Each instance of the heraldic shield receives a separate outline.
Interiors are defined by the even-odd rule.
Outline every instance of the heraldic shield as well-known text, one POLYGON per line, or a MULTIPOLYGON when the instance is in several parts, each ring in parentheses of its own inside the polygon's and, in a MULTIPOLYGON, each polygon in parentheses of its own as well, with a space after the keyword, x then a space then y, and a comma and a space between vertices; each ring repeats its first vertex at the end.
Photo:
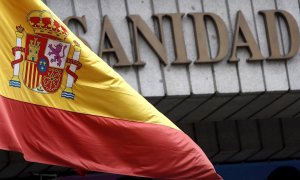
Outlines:
POLYGON ((21 25, 16 26, 16 46, 12 48, 14 59, 11 63, 13 70, 13 76, 8 85, 15 88, 21 88, 21 79, 26 87, 34 91, 45 94, 54 93, 61 87, 65 70, 67 74, 64 89, 60 96, 69 99, 74 99, 75 95, 73 91, 73 86, 76 82, 78 78, 76 71, 80 69, 83 65, 79 62, 81 49, 80 44, 74 40, 72 43, 66 42, 66 38, 69 34, 68 30, 61 23, 54 19, 50 11, 42 10, 32 10, 27 17, 27 21, 32 28, 33 33, 26 33, 25 43, 25 47, 22 47, 22 40, 25 34, 24 29, 21 25), (21 68, 23 63, 23 73, 20 74, 21 68), (68 53, 72 50, 72 54, 68 53), (25 53, 23 58, 22 53, 25 53))
POLYGON ((23 71, 23 81, 26 87, 38 92, 45 93, 52 93, 58 90, 61 85, 64 70, 67 58, 70 48, 70 44, 63 42, 51 39, 41 36, 28 34, 26 38, 25 53, 25 59, 23 71))

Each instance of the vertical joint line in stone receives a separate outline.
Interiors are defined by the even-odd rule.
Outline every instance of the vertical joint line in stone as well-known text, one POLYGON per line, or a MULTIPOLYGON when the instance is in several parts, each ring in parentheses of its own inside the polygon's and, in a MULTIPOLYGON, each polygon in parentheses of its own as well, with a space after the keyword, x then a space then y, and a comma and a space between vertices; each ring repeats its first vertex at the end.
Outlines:
MULTIPOLYGON (((283 136, 282 124, 281 119, 274 119, 275 121, 279 121, 278 122, 280 133, 281 140, 282 146, 280 149, 270 154, 266 159, 270 159, 275 155, 279 153, 283 150, 284 150, 285 146, 285 144, 283 136)), ((278 141, 280 141, 279 139, 278 141)))
MULTIPOLYGON (((298 98, 296 102, 295 100, 295 104, 298 102, 300 102, 300 98, 298 98)), ((299 113, 297 111, 296 113, 291 116, 294 117, 299 113)), ((300 111, 299 110, 299 112, 300 112, 300 111)))
MULTIPOLYGON (((76 12, 74 0, 71 0, 72 12, 73 14, 72 15, 76 16, 76 12)), ((77 36, 79 36, 79 32, 78 25, 77 24, 73 24, 75 25, 75 31, 77 32, 75 32, 77 36)))
MULTIPOLYGON (((197 130, 196 123, 198 122, 193 122, 192 125, 192 129, 193 135, 192 139, 193 138, 196 144, 198 144, 198 142, 199 138, 198 140, 197 130)), ((199 126, 199 123, 198 124, 199 126)))
MULTIPOLYGON (((191 96, 193 94, 192 87, 191 75, 189 69, 190 65, 193 64, 192 61, 191 63, 186 65, 186 69, 188 82, 190 91, 191 96)), ((176 0, 176 4, 177 12, 180 13, 181 13, 178 0, 176 0)), ((188 56, 187 57, 188 59, 188 56)))
MULTIPOLYGON (((188 63, 185 67, 185 71, 187 72, 187 77, 189 86, 190 94, 192 94, 192 86, 190 74, 189 68, 189 64, 188 63)), ((176 8, 177 13, 181 13, 180 10, 179 4, 178 0, 175 0, 176 8)), ((176 51, 175 49, 175 45, 174 48, 174 52, 176 51)), ((182 29, 183 33, 184 35, 184 33, 183 29, 182 29)), ((187 58, 188 60, 188 56, 187 54, 187 58)), ((186 43, 185 46, 186 48, 186 43)), ((176 58, 176 53, 175 56, 176 58)), ((184 27, 180 27, 182 28, 184 27)), ((184 42, 185 44, 185 41, 184 42)))
POLYGON ((280 150, 284 150, 286 148, 286 144, 284 132, 283 121, 285 119, 281 119, 281 118, 277 121, 279 121, 280 131, 282 142, 283 148, 280 150))
POLYGON ((219 122, 216 121, 211 122, 215 125, 214 126, 216 137, 217 145, 218 149, 216 153, 215 154, 211 156, 211 160, 212 159, 220 153, 221 153, 221 148, 220 143, 219 132, 217 124, 219 122))
MULTIPOLYGON (((241 134, 240 130, 240 126, 239 125, 238 120, 234 120, 235 124, 236 131, 238 135, 237 134, 237 138, 239 146, 239 150, 235 155, 239 153, 240 152, 242 152, 242 143, 240 134, 241 134)), ((233 157, 234 156, 230 157, 229 159, 233 157)))
POLYGON ((260 149, 256 152, 251 155, 244 160, 248 160, 255 156, 256 154, 260 153, 263 149, 263 143, 261 131, 261 127, 258 121, 261 121, 256 119, 254 120, 257 126, 258 139, 259 141, 260 149))
MULTIPOLYGON (((101 26, 102 28, 102 19, 103 21, 102 13, 101 9, 100 0, 95 1, 97 2, 98 11, 100 20, 100 25, 99 29, 100 29, 99 33, 101 33, 102 29, 101 26)), ((96 48, 97 52, 96 52, 99 56, 100 44, 100 40, 99 38, 98 46, 96 48)), ((101 35, 98 36, 101 38, 101 35)))
POLYGON ((189 111, 176 122, 178 122, 182 121, 184 119, 191 113, 196 110, 201 106, 211 100, 215 97, 215 94, 212 95, 200 104, 194 108, 189 111))
MULTIPOLYGON (((98 4, 99 14, 102 21, 103 19, 103 15, 101 1, 102 0, 98 0, 98 4)), ((106 62, 109 66, 113 66, 111 64, 109 55, 107 55, 106 58, 106 62)), ((100 51, 101 46, 100 48, 100 42, 99 44, 98 55, 100 51)), ((104 46, 106 46, 109 44, 106 42, 105 41, 104 46)), ((99 25, 102 26, 102 24, 99 25)))
POLYGON ((178 12, 180 12, 179 4, 178 0, 175 0, 176 6, 177 13, 178 12))
MULTIPOLYGON (((226 6, 228 19, 229 25, 229 29, 232 35, 232 38, 234 33, 231 32, 233 32, 233 28, 230 16, 230 10, 228 0, 224 0, 226 1, 226 6)), ((239 92, 240 94, 242 90, 241 81, 241 80, 239 72, 238 63, 235 63, 236 71, 237 69, 237 75, 239 88, 239 92)), ((231 42, 231 49, 229 49, 229 52, 231 52, 233 47, 232 46, 233 42, 231 42)))
MULTIPOLYGON (((252 14, 254 23, 255 33, 258 46, 261 51, 260 44, 258 34, 257 26, 257 22, 255 16, 256 18, 254 10, 253 0, 250 0, 252 14)), ((260 63, 262 72, 263 80, 264 88, 264 92, 266 92, 267 87, 266 82, 264 68, 263 69, 264 64, 262 60, 260 63)))
MULTIPOLYGON (((159 63, 160 71, 162 76, 163 86, 164 92, 164 96, 167 96, 167 90, 165 76, 163 69, 163 65, 164 66, 161 62, 159 63)), ((161 33, 160 35, 158 28, 159 30, 158 24, 154 22, 154 33, 158 35, 159 35, 159 37, 162 43, 163 42, 164 42, 162 39, 161 33)), ((154 3, 153 1, 155 0, 150 0, 151 4, 151 8, 152 14, 155 14, 154 3)), ((164 99, 163 97, 161 100, 164 99)), ((164 43, 162 44, 165 45, 164 43)))
MULTIPOLYGON (((211 69, 213 78, 213 83, 215 92, 219 91, 218 90, 216 79, 215 75, 214 64, 212 64, 210 65, 211 69)), ((209 49, 210 56, 212 56, 211 52, 210 39, 208 35, 208 32, 206 28, 206 33, 208 38, 206 39, 208 39, 209 49)), ((202 11, 204 14, 205 10, 203 0, 202 0, 199 2, 202 8, 202 11)))
MULTIPOLYGON (((133 66, 133 67, 137 81, 138 91, 141 95, 142 94, 141 85, 139 73, 139 67, 137 66, 133 66)), ((125 0, 125 4, 126 14, 127 16, 130 15, 129 8, 128 9, 129 3, 128 5, 128 0, 125 0)), ((132 58, 133 58, 132 61, 134 62, 136 58, 136 56, 134 48, 135 47, 131 48, 132 58)), ((133 34, 133 31, 129 22, 127 24, 129 30, 129 37, 133 37, 134 36, 130 36, 131 35, 133 34)), ((130 38, 131 45, 134 46, 138 46, 134 44, 134 42, 133 38, 130 38)))
MULTIPOLYGON (((285 48, 283 39, 282 28, 281 24, 283 23, 280 23, 280 19, 278 17, 278 22, 280 35, 281 37, 280 36, 282 47, 282 53, 285 54, 285 48)), ((288 91, 289 91, 291 86, 290 85, 289 74, 288 72, 287 61, 284 61, 286 72, 288 87, 288 91)), ((275 4, 276 11, 277 9, 278 11, 278 7, 277 0, 274 0, 275 4)))

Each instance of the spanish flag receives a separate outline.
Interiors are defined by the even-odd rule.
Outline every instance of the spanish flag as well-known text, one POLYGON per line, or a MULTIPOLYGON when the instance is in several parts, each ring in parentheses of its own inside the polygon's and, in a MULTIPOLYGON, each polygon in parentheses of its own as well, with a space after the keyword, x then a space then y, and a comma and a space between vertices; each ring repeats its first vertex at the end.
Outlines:
POLYGON ((221 179, 204 153, 189 137, 134 90, 113 70, 77 38, 55 15, 48 7, 38 0, 20 0, 16 1, 0 0, 0 149, 21 152, 27 161, 63 166, 81 170, 103 172, 166 179, 221 179))

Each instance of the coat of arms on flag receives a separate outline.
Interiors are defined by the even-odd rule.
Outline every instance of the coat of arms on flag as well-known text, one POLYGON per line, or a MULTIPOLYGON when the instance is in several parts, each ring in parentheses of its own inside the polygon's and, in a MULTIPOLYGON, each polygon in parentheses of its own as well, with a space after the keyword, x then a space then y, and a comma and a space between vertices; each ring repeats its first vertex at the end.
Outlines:
POLYGON ((34 91, 45 94, 57 92, 62 85, 64 69, 68 73, 66 87, 60 96, 67 98, 74 99, 75 95, 72 88, 78 77, 75 73, 76 70, 80 69, 82 65, 79 61, 80 55, 80 46, 75 40, 72 45, 65 40, 69 33, 66 28, 53 18, 51 13, 48 11, 40 11, 36 10, 30 12, 27 17, 28 22, 32 28, 34 33, 32 34, 27 33, 25 44, 25 48, 22 47, 22 40, 24 33, 24 29, 21 25, 16 27, 17 28, 16 35, 16 45, 13 49, 13 53, 16 58, 12 61, 13 73, 13 78, 9 81, 9 86, 21 88, 21 83, 20 78, 22 78, 24 86, 34 91), (72 58, 68 58, 71 48, 74 48, 72 58), (23 63, 23 72, 20 68, 20 63, 23 63), (25 52, 25 58, 23 57, 22 52, 25 52), (20 70, 22 73, 22 77, 20 77, 20 70))

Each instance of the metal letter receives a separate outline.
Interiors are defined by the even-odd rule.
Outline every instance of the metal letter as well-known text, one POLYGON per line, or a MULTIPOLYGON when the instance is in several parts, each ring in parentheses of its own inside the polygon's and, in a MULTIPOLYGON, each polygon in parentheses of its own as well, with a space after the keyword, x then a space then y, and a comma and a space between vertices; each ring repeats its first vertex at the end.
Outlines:
MULTIPOLYGON (((76 16, 70 16, 66 18, 63 22, 68 26, 71 21, 72 21, 76 22, 80 24, 85 34, 87 31, 87 25, 85 16, 80 17, 76 16)), ((89 47, 90 47, 89 43, 83 38, 79 36, 78 37, 83 43, 89 47)))
POLYGON ((218 15, 211 13, 190 13, 189 16, 193 19, 195 36, 196 37, 197 55, 197 59, 194 63, 198 64, 203 63, 215 63, 220 61, 224 59, 228 53, 228 31, 224 22, 218 15), (214 58, 210 57, 208 42, 206 27, 204 19, 211 19, 214 24, 217 33, 219 46, 217 55, 214 58))
POLYGON ((261 61, 265 59, 261 53, 261 52, 258 46, 252 33, 251 32, 249 27, 242 12, 240 11, 239 10, 237 14, 236 23, 234 37, 232 51, 231 56, 229 60, 229 62, 238 62, 239 60, 236 55, 237 48, 239 48, 246 47, 249 51, 251 55, 250 58, 247 59, 247 61, 261 61), (239 39, 239 34, 242 37, 244 42, 240 42, 239 39))
POLYGON ((136 55, 136 63, 135 61, 134 65, 139 66, 141 66, 145 64, 146 63, 142 61, 140 55, 138 39, 138 33, 140 33, 144 39, 156 54, 159 58, 161 62, 165 65, 167 65, 167 54, 166 49, 163 44, 156 36, 142 19, 139 15, 129 15, 128 18, 132 23, 133 33, 134 43, 134 47, 136 55))
POLYGON ((299 29, 296 21, 292 15, 286 11, 282 10, 266 10, 258 12, 262 15, 263 15, 265 22, 265 26, 267 35, 269 52, 270 56, 266 59, 269 60, 286 60, 291 58, 298 52, 299 46, 299 29), (287 54, 283 55, 280 54, 280 52, 278 36, 276 25, 276 16, 278 17, 279 16, 283 18, 287 27, 289 35, 289 50, 287 54))
POLYGON ((165 16, 170 18, 171 19, 173 35, 173 38, 175 50, 176 58, 172 63, 173 64, 187 64, 191 63, 191 61, 187 59, 187 54, 186 49, 183 32, 182 27, 182 17, 185 15, 182 13, 169 13, 171 14, 166 14, 165 16))
POLYGON ((131 66, 132 64, 129 60, 120 42, 108 16, 106 14, 103 19, 102 29, 100 43, 99 54, 100 58, 103 54, 104 53, 114 53, 116 56, 117 63, 112 66, 117 67, 122 67, 131 66), (105 48, 105 43, 104 45, 105 39, 107 39, 111 47, 112 48, 105 48))

